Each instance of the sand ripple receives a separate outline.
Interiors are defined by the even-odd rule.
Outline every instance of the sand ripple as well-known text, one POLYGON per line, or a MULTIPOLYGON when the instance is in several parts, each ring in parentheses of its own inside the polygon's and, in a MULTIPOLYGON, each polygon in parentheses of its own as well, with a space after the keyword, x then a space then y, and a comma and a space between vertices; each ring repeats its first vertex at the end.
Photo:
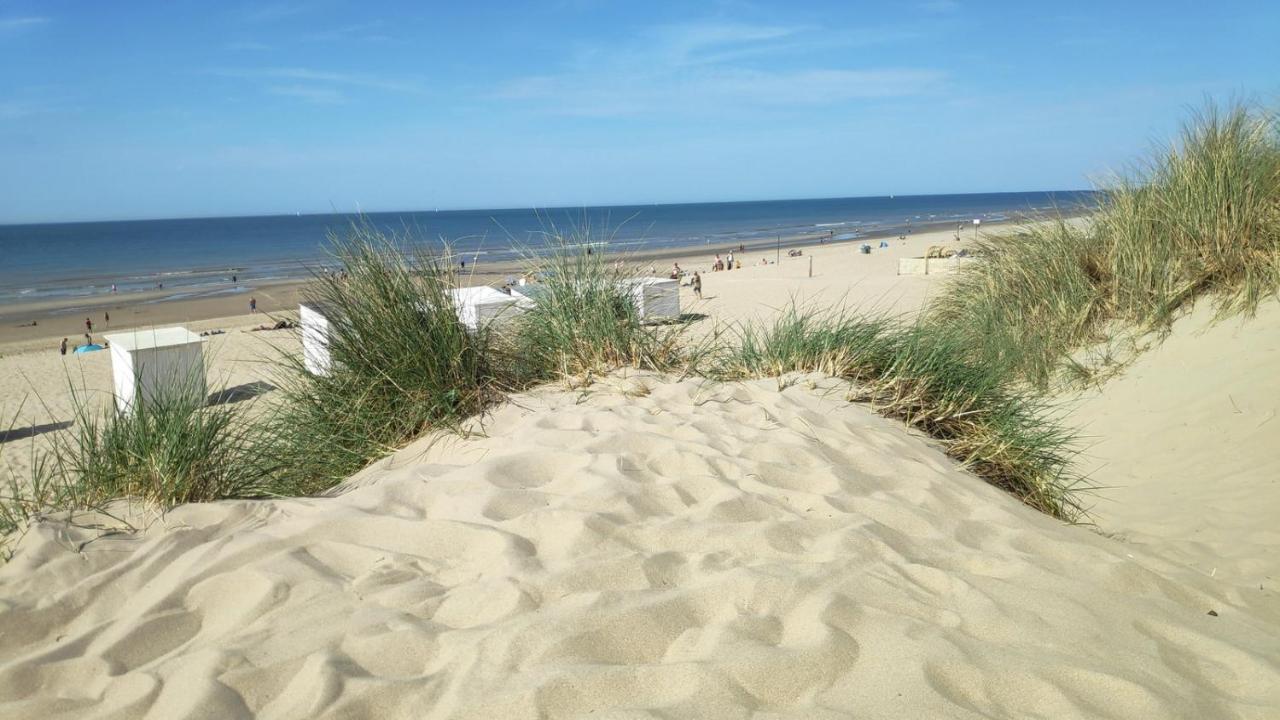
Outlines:
POLYGON ((896 425, 841 401, 832 387, 650 381, 647 395, 598 387, 585 394, 540 391, 499 409, 485 424, 486 436, 422 443, 358 476, 333 497, 262 502, 228 502, 179 508, 142 534, 98 539, 78 555, 65 549, 85 532, 45 523, 31 532, 0 576, 0 711, 3 717, 569 717, 914 717, 1265 718, 1280 708, 1280 632, 1184 569, 1112 540, 1041 517, 954 467, 940 452, 896 425))

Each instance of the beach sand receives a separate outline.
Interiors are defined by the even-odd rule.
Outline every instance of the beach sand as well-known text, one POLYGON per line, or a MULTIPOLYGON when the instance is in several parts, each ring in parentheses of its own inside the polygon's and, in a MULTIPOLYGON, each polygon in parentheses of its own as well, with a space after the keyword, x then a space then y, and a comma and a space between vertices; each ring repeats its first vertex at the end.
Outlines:
MULTIPOLYGON (((928 440, 845 400, 845 385, 818 377, 725 384, 618 373, 584 390, 549 387, 515 397, 475 423, 475 434, 429 437, 370 467, 325 497, 187 505, 162 515, 120 507, 142 530, 104 536, 100 529, 44 521, 23 536, 13 561, 0 568, 0 717, 819 717, 1273 718, 1280 703, 1280 599, 1275 582, 1276 436, 1276 339, 1280 310, 1273 302, 1253 321, 1210 325, 1200 307, 1164 343, 1100 389, 1069 398, 1072 415, 1096 441, 1085 456, 1097 484, 1097 528, 1071 527, 1032 511, 958 467, 928 440)), ((684 311, 704 315, 695 329, 768 316, 791 301, 913 312, 946 276, 896 276, 896 261, 951 237, 939 232, 861 256, 854 245, 812 247, 778 265, 758 266, 761 252, 745 254, 743 270, 707 274, 701 303, 682 287, 684 311)), ((69 367, 100 391, 109 387, 107 352, 65 360, 46 349, 0 356, 0 393, 13 398, 32 386, 57 397, 69 367)), ((267 380, 264 351, 297 346, 293 334, 244 332, 258 317, 206 320, 229 331, 209 342, 213 374, 237 385, 267 380)), ((64 406, 23 410, 24 422, 65 423, 64 406)), ((682 259, 685 269, 706 269, 710 256, 682 259)), ((0 445, 7 452, 30 445, 25 437, 0 445)))
POLYGON ((1124 373, 1097 389, 1064 399, 1070 411, 1065 420, 1080 430, 1088 445, 1080 460, 1081 469, 1103 488, 1097 492, 1090 512, 1099 526, 1136 546, 1148 547, 1238 590, 1237 602, 1265 613, 1280 627, 1280 416, 1280 300, 1264 301, 1256 317, 1213 322, 1214 308, 1207 300, 1175 323, 1169 336, 1138 357, 1124 373))
POLYGON ((1043 516, 963 471, 925 440, 845 400, 841 383, 803 377, 782 391, 775 380, 724 385, 641 376, 615 377, 584 392, 549 389, 516 397, 485 420, 482 436, 429 438, 359 474, 330 497, 186 505, 154 520, 144 533, 97 538, 94 532, 42 523, 0 574, 0 710, 8 717, 405 717, 838 717, 1267 718, 1280 703, 1280 635, 1207 578, 1150 553, 1043 516))

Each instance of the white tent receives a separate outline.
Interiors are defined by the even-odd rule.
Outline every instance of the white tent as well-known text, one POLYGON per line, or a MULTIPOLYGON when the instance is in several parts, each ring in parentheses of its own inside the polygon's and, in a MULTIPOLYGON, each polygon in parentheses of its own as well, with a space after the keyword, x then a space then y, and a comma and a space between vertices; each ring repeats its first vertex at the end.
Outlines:
POLYGON ((680 315, 679 285, 678 280, 652 277, 647 277, 624 281, 624 286, 629 291, 641 320, 656 320, 677 319, 680 315))
POLYGON ((488 286, 478 286, 453 289, 450 292, 460 322, 470 330, 477 330, 495 321, 509 320, 524 309, 521 306, 521 297, 514 296, 488 286))
POLYGON ((299 304, 299 318, 301 329, 304 365, 307 371, 315 375, 328 375, 331 368, 329 345, 330 325, 327 308, 319 303, 299 304))
POLYGON ((207 393, 202 338, 182 327, 171 327, 110 334, 104 336, 110 344, 117 411, 129 412, 135 403, 156 397, 157 393, 187 393, 202 404, 207 393))

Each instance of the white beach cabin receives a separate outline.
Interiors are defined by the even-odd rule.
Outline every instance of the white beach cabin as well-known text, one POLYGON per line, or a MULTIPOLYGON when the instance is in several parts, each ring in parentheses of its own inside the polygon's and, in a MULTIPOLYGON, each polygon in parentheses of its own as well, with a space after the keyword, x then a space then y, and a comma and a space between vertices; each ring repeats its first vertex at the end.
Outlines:
POLYGON ((624 286, 631 296, 641 320, 674 320, 680 316, 679 284, 677 280, 653 277, 647 277, 624 281, 624 286))
MULTIPOLYGON (((450 289, 451 296, 459 321, 468 329, 474 331, 494 321, 507 319, 524 310, 529 305, 522 303, 523 298, 507 294, 488 286, 450 289)), ((333 370, 330 350, 331 320, 334 311, 324 304, 312 302, 299 304, 299 321, 302 336, 304 365, 307 371, 315 375, 326 376, 333 370)))
POLYGON ((129 413, 137 402, 144 402, 160 393, 189 393, 202 404, 207 394, 202 337, 182 327, 170 327, 109 334, 103 336, 110 344, 117 412, 129 413))
POLYGON ((531 309, 548 291, 545 285, 531 284, 524 284, 511 287, 512 295, 517 301, 517 306, 523 310, 531 309))
POLYGON ((475 331, 496 321, 507 321, 524 310, 521 297, 508 294, 488 286, 477 286, 452 289, 451 293, 459 321, 470 330, 475 331))
POLYGON ((328 310, 324 305, 315 302, 299 304, 299 321, 301 330, 303 349, 304 368, 313 375, 326 376, 330 373, 331 361, 329 348, 330 326, 328 310))

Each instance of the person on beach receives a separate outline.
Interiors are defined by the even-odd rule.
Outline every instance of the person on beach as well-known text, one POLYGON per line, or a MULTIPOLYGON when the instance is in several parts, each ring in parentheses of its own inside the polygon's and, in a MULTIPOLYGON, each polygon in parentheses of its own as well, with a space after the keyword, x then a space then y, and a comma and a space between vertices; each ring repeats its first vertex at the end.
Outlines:
POLYGON ((256 312, 257 303, 256 302, 256 298, 251 297, 250 302, 250 310, 251 314, 256 312))
POLYGON ((714 260, 713 265, 713 271, 719 271, 723 269, 723 262, 719 254, 717 253, 714 260))
POLYGON ((726 266, 727 270, 734 270, 734 256, 732 251, 727 254, 727 264, 726 266))
POLYGON ((85 318, 85 325, 88 332, 91 333, 93 329, 92 322, 90 318, 85 318))
POLYGON ((678 262, 673 263, 673 268, 671 272, 670 278, 678 281, 683 274, 683 271, 678 264, 678 262))
POLYGON ((110 323, 110 318, 109 311, 104 311, 104 322, 108 324, 110 323))
POLYGON ((117 288, 116 284, 113 283, 111 287, 111 291, 113 294, 117 292, 117 288))
POLYGON ((702 279, 698 271, 695 271, 692 278, 692 287, 694 292, 698 299, 702 299, 702 279))
POLYGON ((64 337, 61 341, 60 346, 60 354, 64 356, 67 354, 68 344, 68 339, 64 337))

